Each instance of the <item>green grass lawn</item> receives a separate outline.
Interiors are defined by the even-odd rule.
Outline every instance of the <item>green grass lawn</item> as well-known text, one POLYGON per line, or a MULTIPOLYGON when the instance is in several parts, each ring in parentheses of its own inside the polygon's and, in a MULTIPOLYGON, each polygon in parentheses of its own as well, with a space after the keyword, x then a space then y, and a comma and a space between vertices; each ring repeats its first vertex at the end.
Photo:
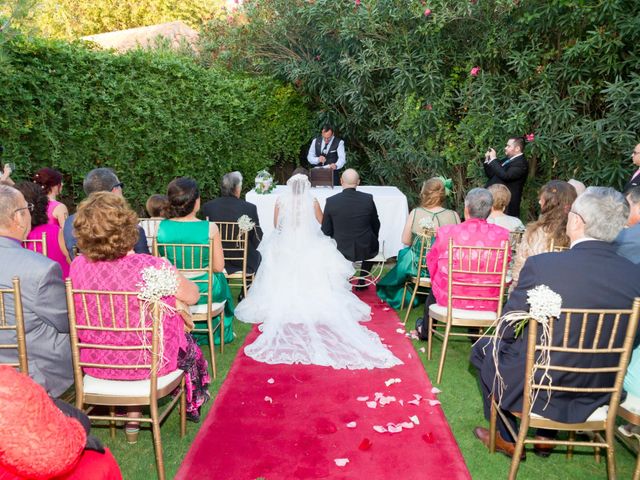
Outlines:
MULTIPOLYGON (((472 431, 475 426, 489 426, 483 417, 480 393, 475 374, 468 361, 471 344, 465 339, 453 339, 450 344, 442 382, 438 387, 443 391, 438 397, 473 478, 478 480, 506 478, 510 462, 508 458, 500 454, 490 455, 483 445, 474 437, 472 431)), ((546 459, 539 458, 529 451, 525 462, 521 463, 518 479, 607 479, 605 459, 599 464, 595 462, 592 449, 576 449, 572 460, 568 460, 561 450, 546 459)), ((137 444, 131 446, 126 443, 122 429, 118 429, 116 439, 110 439, 106 428, 93 428, 95 432, 112 451, 120 466, 125 480, 147 480, 155 478, 155 460, 150 430, 142 430, 137 444)), ((162 428, 162 437, 167 477, 172 479, 188 450, 201 424, 187 423, 187 436, 181 439, 179 435, 178 414, 177 409, 168 418, 162 428)), ((234 342, 225 346, 225 352, 221 355, 217 350, 218 378, 212 383, 211 390, 213 401, 239 349, 252 326, 237 322, 233 325, 237 336, 234 342)), ((635 465, 635 456, 619 443, 615 443, 618 479, 631 479, 635 465)), ((426 354, 419 352, 420 347, 426 347, 426 342, 412 341, 431 379, 435 381, 441 342, 436 340, 434 345, 434 360, 426 361, 426 354)), ((398 444, 419 463, 421 460, 420 450, 424 448, 438 448, 436 446, 398 444)), ((412 327, 423 309, 419 307, 413 311, 407 325, 412 327)), ((213 402, 209 402, 204 409, 206 415, 213 402)), ((430 478, 429 473, 425 469, 425 478, 430 478)), ((252 413, 238 411, 239 415, 252 413)), ((235 480, 231 479, 211 479, 216 480, 235 480)), ((210 455, 217 454, 213 450, 210 455)))

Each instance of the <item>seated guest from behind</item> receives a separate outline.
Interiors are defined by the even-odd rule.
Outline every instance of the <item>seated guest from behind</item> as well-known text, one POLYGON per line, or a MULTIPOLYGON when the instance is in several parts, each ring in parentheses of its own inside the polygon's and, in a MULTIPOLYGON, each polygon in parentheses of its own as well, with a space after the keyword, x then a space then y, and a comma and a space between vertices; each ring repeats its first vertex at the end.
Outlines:
MULTIPOLYGON (((422 233, 425 225, 431 225, 437 230, 440 226, 461 223, 458 214, 454 211, 443 207, 447 194, 444 182, 441 178, 434 177, 424 182, 420 194, 420 206, 410 212, 402 233, 402 242, 409 246, 398 253, 396 265, 379 281, 376 287, 378 296, 394 308, 400 308, 402 301, 402 295, 407 278, 417 274, 421 243, 419 234, 422 233)), ((411 297, 411 290, 406 291, 405 306, 411 297)), ((423 272, 426 277, 428 272, 423 272)), ((413 301, 417 304, 417 299, 413 301)))
MULTIPOLYGON (((511 294, 503 310, 505 314, 514 311, 529 312, 528 292, 538 286, 545 285, 562 297, 562 309, 630 309, 635 297, 640 297, 640 269, 629 260, 616 254, 612 241, 625 224, 628 214, 628 206, 622 194, 610 188, 590 187, 574 201, 565 229, 572 245, 569 251, 545 253, 529 257, 522 268, 518 285, 511 294)), ((577 397, 575 392, 552 391, 549 397, 546 391, 540 390, 532 411, 548 419, 565 423, 583 423, 596 409, 610 401, 610 393, 599 393, 597 389, 614 386, 615 373, 607 372, 585 375, 551 369, 547 373, 552 379, 548 382, 555 386, 593 388, 595 392, 577 397)), ((505 384, 500 406, 514 430, 518 431, 513 413, 522 411, 528 332, 528 323, 516 338, 514 324, 500 327, 501 339, 497 356, 499 373, 505 384)), ((470 362, 478 369, 485 417, 489 421, 492 388, 496 383, 496 368, 493 355, 493 346, 489 339, 481 339, 474 345, 470 362)), ((617 354, 593 356, 568 352, 555 352, 566 357, 566 364, 576 368, 613 365, 617 360, 617 354)), ((514 452, 514 440, 498 415, 496 449, 510 457, 514 452)), ((537 455, 548 456, 553 446, 543 443, 556 432, 537 430, 539 443, 533 447, 537 455)), ((560 343, 565 331, 565 319, 562 314, 555 322, 552 332, 554 346, 560 343)), ((595 321, 588 321, 584 339, 592 339, 597 335, 607 335, 611 330, 612 319, 608 326, 597 332, 595 321)), ((477 426, 473 433, 485 446, 489 447, 489 431, 477 426)), ((573 320, 570 327, 577 345, 582 322, 573 320)), ((625 327, 621 320, 617 341, 625 334, 625 327)), ((640 342, 640 335, 636 335, 634 346, 640 342)))
MULTIPOLYGON (((467 193, 464 205, 464 213, 465 221, 458 225, 448 225, 439 228, 435 241, 427 256, 427 264, 430 275, 432 287, 425 309, 424 325, 427 325, 429 305, 436 303, 441 306, 446 306, 448 298, 448 250, 449 240, 452 239, 454 245, 484 247, 502 247, 509 242, 509 231, 502 227, 488 223, 487 219, 491 211, 493 200, 491 193, 486 188, 474 188, 467 193)), ((477 310, 495 311, 497 307, 496 302, 484 300, 466 299, 454 299, 452 304, 453 308, 477 310)), ((479 274, 478 278, 468 279, 469 284, 496 283, 495 277, 479 274)), ((455 286, 455 295, 473 295, 478 293, 477 288, 461 286, 455 286)), ((497 296, 499 291, 494 287, 488 287, 486 294, 497 296)))
MULTIPOLYGON (((69 326, 65 291, 60 265, 54 261, 39 254, 23 248, 21 242, 25 240, 31 228, 31 214, 32 204, 27 203, 22 193, 10 186, 0 184, 0 266, 0 289, 12 288, 12 280, 16 275, 20 280, 25 328, 29 375, 39 384, 44 387, 48 394, 54 397, 62 395, 73 383, 73 375, 69 337, 69 326)), ((8 323, 15 324, 15 311, 13 295, 4 296, 8 323)), ((0 363, 17 362, 17 353, 10 349, 0 349, 0 363)), ((16 343, 15 334, 9 331, 0 331, 0 344, 16 343)))
MULTIPOLYGON (((246 215, 254 222, 255 228, 249 232, 247 250, 247 273, 255 273, 260 265, 261 257, 257 250, 262 236, 262 231, 260 227, 256 205, 246 201, 240 198, 242 189, 243 178, 240 172, 235 171, 224 175, 221 182, 221 196, 204 204, 202 208, 202 215, 211 222, 237 222, 241 216, 246 215)), ((225 260, 225 269, 227 273, 234 273, 242 270, 242 260, 225 260)), ((237 248, 234 241, 231 248, 237 248)))
POLYGON ((63 184, 62 182, 63 178, 60 172, 52 168, 44 167, 39 170, 33 177, 33 181, 40 186, 44 194, 48 197, 49 201, 46 214, 48 218, 48 223, 56 224, 62 229, 68 216, 68 209, 64 204, 56 200, 57 196, 61 194, 63 184))
POLYGON ((152 194, 147 200, 145 207, 147 212, 148 212, 149 218, 143 218, 139 220, 139 225, 141 226, 145 233, 149 247, 152 248, 153 242, 157 235, 157 232, 160 221, 164 219, 163 210, 166 206, 168 201, 166 195, 160 194, 152 194))
POLYGON ((551 244, 555 247, 569 247, 569 239, 566 233, 566 226, 569 212, 572 204, 576 198, 576 189, 564 181, 551 180, 542 187, 539 197, 539 203, 541 212, 537 221, 528 224, 514 258, 512 273, 513 282, 510 289, 514 289, 518 281, 520 270, 528 257, 549 251, 551 244))
POLYGON ((617 253, 627 258, 636 264, 640 264, 640 186, 636 186, 629 189, 624 193, 629 204, 630 210, 627 222, 627 228, 622 229, 614 241, 617 253))
MULTIPOLYGON (((83 190, 87 196, 95 192, 111 192, 122 197, 123 193, 124 183, 120 181, 114 171, 109 168, 97 168, 90 171, 85 177, 83 183, 83 190)), ((73 229, 74 214, 65 221, 63 230, 66 247, 72 261, 75 255, 74 248, 76 246, 76 241, 73 229)), ((138 226, 138 238, 133 249, 137 253, 150 253, 145 233, 142 227, 138 226)))
MULTIPOLYGON (((41 240, 46 233, 46 249, 47 257, 57 262, 61 267, 63 279, 67 277, 69 273, 70 260, 64 242, 62 230, 57 223, 48 223, 47 213, 49 200, 42 190, 40 186, 32 182, 21 182, 15 186, 21 192, 28 203, 33 204, 33 209, 31 213, 31 230, 27 236, 27 240, 41 240)), ((43 254, 41 245, 37 244, 35 251, 43 254)), ((35 249, 30 247, 31 251, 35 249)))
MULTIPOLYGON (((234 312, 233 298, 223 271, 225 266, 223 249, 219 230, 215 223, 198 219, 196 215, 200 208, 200 191, 194 179, 186 177, 179 177, 169 183, 167 193, 168 203, 163 210, 166 219, 161 222, 158 229, 157 239, 158 243, 179 244, 192 244, 209 245, 209 239, 213 239, 213 266, 214 276, 212 288, 213 302, 225 302, 225 343, 233 341, 232 321, 234 312)), ((201 252, 199 247, 194 247, 195 253, 188 249, 183 258, 180 251, 175 255, 179 258, 172 258, 174 253, 170 248, 167 253, 161 249, 159 253, 167 256, 172 263, 178 268, 204 268, 208 266, 208 248, 201 252), (198 262, 202 253, 203 263, 198 262), (192 263, 192 252, 194 259, 192 263)), ((196 282, 201 294, 198 304, 206 304, 207 283, 203 281, 196 282)), ((214 339, 217 345, 220 341, 220 329, 216 329, 214 339)), ((203 280, 207 278, 207 274, 193 278, 196 280, 203 280)))
MULTIPOLYGON (((74 227, 82 254, 72 261, 70 277, 74 288, 87 290, 140 291, 143 271, 147 269, 174 268, 164 259, 145 254, 135 254, 132 249, 137 240, 137 215, 120 195, 108 192, 97 192, 92 194, 79 205, 74 221, 74 227)), ((162 314, 162 346, 163 356, 158 376, 165 375, 179 368, 187 371, 187 379, 193 390, 193 395, 187 407, 187 415, 194 420, 198 420, 200 407, 209 397, 207 387, 209 380, 206 361, 192 336, 185 333, 185 324, 179 313, 167 311, 162 314), (189 368, 195 357, 195 368, 189 368)), ((149 378, 150 371, 143 369, 107 369, 86 367, 84 372, 95 377, 117 380, 137 380, 149 378)), ((131 305, 128 312, 123 301, 114 305, 115 318, 110 318, 111 310, 106 299, 102 309, 106 324, 125 326, 128 318, 131 324, 138 322, 140 310, 137 305, 131 305)), ((84 361, 125 365, 133 362, 129 351, 96 350, 86 350, 84 361)), ((197 286, 177 272, 178 286, 175 295, 164 299, 173 308, 178 300, 188 304, 195 304, 199 297, 197 286)), ((96 344, 111 342, 114 338, 103 338, 103 332, 82 329, 78 333, 81 342, 96 344)), ((139 427, 134 419, 127 424, 128 441, 134 442, 139 427)), ((134 332, 129 339, 124 334, 117 339, 124 345, 138 345, 140 340, 134 332)), ((82 298, 75 297, 78 323, 84 318, 82 298)), ((97 308, 95 297, 91 296, 85 298, 89 309, 97 308)), ((139 416, 139 409, 132 408, 129 413, 132 418, 139 416)))
POLYGON ((502 184, 494 184, 486 188, 492 193, 493 203, 491 213, 487 219, 487 223, 492 223, 507 229, 511 232, 521 230, 525 228, 521 220, 517 217, 504 214, 506 208, 510 201, 511 194, 508 188, 502 184))

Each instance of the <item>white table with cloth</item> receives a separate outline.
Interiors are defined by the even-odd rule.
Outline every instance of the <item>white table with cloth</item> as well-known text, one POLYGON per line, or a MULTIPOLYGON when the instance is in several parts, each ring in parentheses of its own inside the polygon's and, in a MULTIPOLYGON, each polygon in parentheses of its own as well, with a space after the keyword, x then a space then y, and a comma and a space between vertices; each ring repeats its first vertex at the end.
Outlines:
MULTIPOLYGON (((384 241, 384 254, 385 258, 396 256, 399 250, 405 247, 401 241, 401 236, 408 214, 408 204, 406 196, 396 187, 390 186, 359 186, 357 190, 367 193, 372 194, 377 209, 380 222, 379 240, 381 249, 384 241)), ((273 223, 275 204, 278 197, 286 191, 288 187, 284 185, 278 185, 270 194, 257 194, 254 189, 247 193, 245 197, 247 201, 256 205, 260 224, 264 235, 268 235, 275 228, 273 223)), ((316 197, 323 211, 327 198, 341 192, 343 187, 319 187, 310 189, 312 197, 316 197)))

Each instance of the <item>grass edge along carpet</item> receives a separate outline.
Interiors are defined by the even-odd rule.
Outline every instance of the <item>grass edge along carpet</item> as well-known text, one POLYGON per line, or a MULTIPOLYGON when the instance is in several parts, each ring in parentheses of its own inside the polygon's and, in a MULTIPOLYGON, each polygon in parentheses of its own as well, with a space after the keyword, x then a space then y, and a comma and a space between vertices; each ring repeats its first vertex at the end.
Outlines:
MULTIPOLYGON (((192 480, 205 479, 228 480, 359 479, 374 480, 391 479, 408 480, 429 478, 467 479, 471 477, 426 373, 395 312, 377 298, 374 288, 359 296, 372 306, 372 320, 363 324, 377 332, 383 341, 404 364, 388 369, 342 370, 310 365, 271 365, 257 362, 246 356, 241 348, 212 408, 177 473, 176 479, 192 480)), ((259 333, 256 326, 246 338, 245 345, 251 343, 259 333)))

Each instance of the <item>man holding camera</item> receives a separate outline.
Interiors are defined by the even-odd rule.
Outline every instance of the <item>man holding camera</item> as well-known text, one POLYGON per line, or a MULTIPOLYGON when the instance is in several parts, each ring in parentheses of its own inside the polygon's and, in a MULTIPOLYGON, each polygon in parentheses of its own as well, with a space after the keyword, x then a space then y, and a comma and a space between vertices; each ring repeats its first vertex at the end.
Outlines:
POLYGON ((528 163, 524 156, 524 138, 518 136, 514 136, 509 138, 508 142, 504 149, 506 157, 498 161, 495 149, 491 148, 485 153, 483 164, 485 172, 488 178, 485 188, 494 184, 505 184, 511 193, 511 199, 506 209, 505 214, 519 218, 520 214, 520 206, 522 193, 528 173, 528 163))

